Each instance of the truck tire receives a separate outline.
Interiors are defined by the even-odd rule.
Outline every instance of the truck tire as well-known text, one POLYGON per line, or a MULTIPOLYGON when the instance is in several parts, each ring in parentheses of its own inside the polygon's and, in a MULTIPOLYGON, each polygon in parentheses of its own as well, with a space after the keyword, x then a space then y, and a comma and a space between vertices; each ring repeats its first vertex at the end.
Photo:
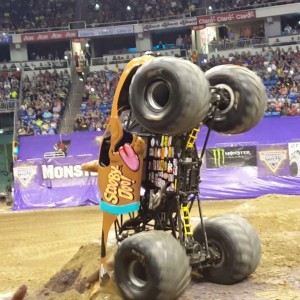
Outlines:
POLYGON ((172 300, 178 298, 184 291, 190 282, 191 272, 189 261, 184 249, 176 239, 170 234, 163 231, 158 231, 155 230, 151 231, 138 233, 124 240, 120 245, 115 256, 115 279, 117 284, 124 299, 145 300, 172 300))
POLYGON ((130 86, 129 99, 130 106, 134 116, 143 128, 152 133, 161 134, 171 134, 173 135, 185 133, 195 127, 199 127, 200 123, 207 115, 209 110, 210 94, 209 84, 200 68, 189 61, 172 57, 156 57, 143 65, 138 69, 133 78, 130 86))
POLYGON ((300 177, 300 150, 297 150, 291 154, 290 161, 290 172, 291 176, 298 177, 300 177))
POLYGON ((261 243, 258 235, 252 225, 244 218, 238 215, 234 214, 224 214, 226 215, 215 216, 210 219, 223 218, 227 218, 233 220, 239 224, 244 230, 245 234, 249 237, 249 241, 252 249, 252 260, 251 267, 249 270, 250 274, 254 272, 260 263, 262 251, 261 248, 261 243))
MULTIPOLYGON (((259 263, 261 255, 261 247, 260 242, 254 229, 246 220, 242 220, 239 216, 226 215, 218 217, 205 219, 205 228, 207 236, 209 248, 218 253, 219 256, 212 266, 203 269, 202 274, 208 281, 215 283, 228 285, 242 281, 254 272, 259 263), (248 224, 246 227, 246 221, 248 224)), ((194 231, 194 239, 201 244, 205 243, 202 233, 201 224, 197 225, 194 231)))
MULTIPOLYGON (((266 89, 261 80, 254 72, 244 67, 233 65, 221 65, 212 68, 205 73, 205 77, 209 80, 211 86, 217 87, 223 89, 225 95, 228 100, 225 106, 221 105, 217 110, 212 126, 213 130, 221 133, 230 134, 237 134, 245 132, 254 127, 260 120, 263 116, 267 105, 267 98, 266 89)), ((211 121, 211 119, 207 123, 208 126, 211 121)))

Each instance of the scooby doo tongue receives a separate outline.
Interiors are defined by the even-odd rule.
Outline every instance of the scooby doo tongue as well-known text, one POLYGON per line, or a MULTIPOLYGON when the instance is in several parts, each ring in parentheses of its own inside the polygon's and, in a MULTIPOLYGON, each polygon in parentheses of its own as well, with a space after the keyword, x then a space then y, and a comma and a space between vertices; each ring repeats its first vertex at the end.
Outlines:
POLYGON ((132 148, 129 144, 125 144, 125 145, 120 147, 119 150, 120 157, 121 157, 129 169, 133 171, 137 171, 139 167, 139 161, 138 157, 132 148))

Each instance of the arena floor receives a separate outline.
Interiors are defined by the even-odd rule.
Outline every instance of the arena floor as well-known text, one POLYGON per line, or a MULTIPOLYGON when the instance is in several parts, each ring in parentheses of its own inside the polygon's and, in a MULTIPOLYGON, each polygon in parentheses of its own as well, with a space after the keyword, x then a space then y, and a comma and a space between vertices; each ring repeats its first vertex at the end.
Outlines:
MULTIPOLYGON (((85 294, 81 296, 74 288, 69 279, 65 280, 65 288, 49 279, 58 273, 62 276, 66 276, 68 270, 84 270, 86 274, 92 271, 97 265, 99 247, 98 243, 101 230, 100 223, 101 216, 97 207, 86 207, 37 211, 19 212, 10 212, 5 205, 0 205, 0 300, 9 299, 8 295, 24 282, 28 287, 29 295, 26 299, 51 300, 104 299, 108 300, 121 299, 113 283, 101 291, 95 291, 92 296, 85 294)), ((247 281, 231 286, 221 286, 205 282, 200 279, 194 278, 189 288, 180 299, 185 300, 232 300, 236 299, 241 300, 272 299, 283 300, 300 299, 300 196, 269 195, 252 200, 203 201, 203 211, 205 216, 226 213, 237 213, 247 218, 256 229, 262 241, 263 253, 261 263, 257 270, 247 281)))

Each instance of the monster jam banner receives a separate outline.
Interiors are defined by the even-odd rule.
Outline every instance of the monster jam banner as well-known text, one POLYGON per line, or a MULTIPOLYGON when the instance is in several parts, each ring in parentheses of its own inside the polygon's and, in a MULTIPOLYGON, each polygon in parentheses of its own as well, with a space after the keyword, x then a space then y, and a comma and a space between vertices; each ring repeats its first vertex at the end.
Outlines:
POLYGON ((97 180, 97 174, 81 171, 81 164, 98 158, 99 146, 98 140, 99 136, 99 132, 87 132, 68 135, 37 136, 23 137, 20 138, 19 160, 14 163, 14 173, 15 193, 14 210, 41 208, 62 207, 86 205, 90 205, 99 203, 100 196, 98 191, 97 180))
POLYGON ((261 178, 269 176, 288 176, 290 175, 288 155, 288 144, 277 144, 275 145, 260 145, 257 147, 258 153, 257 159, 258 163, 258 177, 261 178))
POLYGON ((89 161, 94 158, 90 155, 78 157, 61 157, 50 159, 36 159, 22 162, 16 161, 14 168, 15 190, 15 200, 14 209, 43 208, 89 205, 98 203, 99 195, 97 187, 97 173, 84 172, 81 168, 81 164, 89 161))
MULTIPOLYGON (((288 117, 284 118, 263 119, 257 126, 246 133, 228 136, 213 132, 211 134, 201 170, 200 196, 204 199, 229 199, 252 198, 272 193, 285 194, 300 194, 300 117, 288 117)), ((83 132, 70 135, 33 136, 20 138, 19 159, 14 165, 15 187, 15 193, 14 210, 27 209, 61 207, 98 204, 100 199, 96 174, 81 171, 80 165, 91 160, 98 159, 100 132, 83 132)), ((196 143, 197 149, 201 152, 207 130, 205 126, 199 133, 196 143)))

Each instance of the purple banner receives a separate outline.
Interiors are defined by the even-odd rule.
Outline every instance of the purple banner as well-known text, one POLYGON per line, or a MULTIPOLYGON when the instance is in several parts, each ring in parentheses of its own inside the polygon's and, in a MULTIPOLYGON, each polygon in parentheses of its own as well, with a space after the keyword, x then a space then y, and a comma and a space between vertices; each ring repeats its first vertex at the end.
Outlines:
POLYGON ((14 166, 15 194, 14 209, 17 210, 23 209, 61 207, 88 205, 97 204, 99 201, 99 195, 97 183, 97 173, 92 173, 81 171, 81 164, 96 158, 91 155, 84 155, 76 157, 61 157, 49 159, 35 159, 24 161, 17 161, 14 166))
POLYGON ((0 35, 0 44, 12 44, 12 36, 10 35, 0 35))
MULTIPOLYGON (((253 129, 243 134, 228 136, 212 132, 205 155, 200 175, 202 180, 200 187, 202 199, 227 199, 250 198, 272 193, 287 194, 300 194, 300 117, 285 117, 287 118, 264 119, 253 129)), ((97 174, 91 174, 84 172, 79 168, 81 164, 91 160, 98 159, 99 147, 99 139, 103 132, 80 132, 69 135, 49 135, 24 137, 20 138, 19 160, 14 164, 15 188, 15 195, 14 210, 54 207, 62 207, 97 204, 100 197, 97 182, 97 174)), ((197 140, 197 146, 200 152, 207 130, 205 126, 200 133, 197 140)))

